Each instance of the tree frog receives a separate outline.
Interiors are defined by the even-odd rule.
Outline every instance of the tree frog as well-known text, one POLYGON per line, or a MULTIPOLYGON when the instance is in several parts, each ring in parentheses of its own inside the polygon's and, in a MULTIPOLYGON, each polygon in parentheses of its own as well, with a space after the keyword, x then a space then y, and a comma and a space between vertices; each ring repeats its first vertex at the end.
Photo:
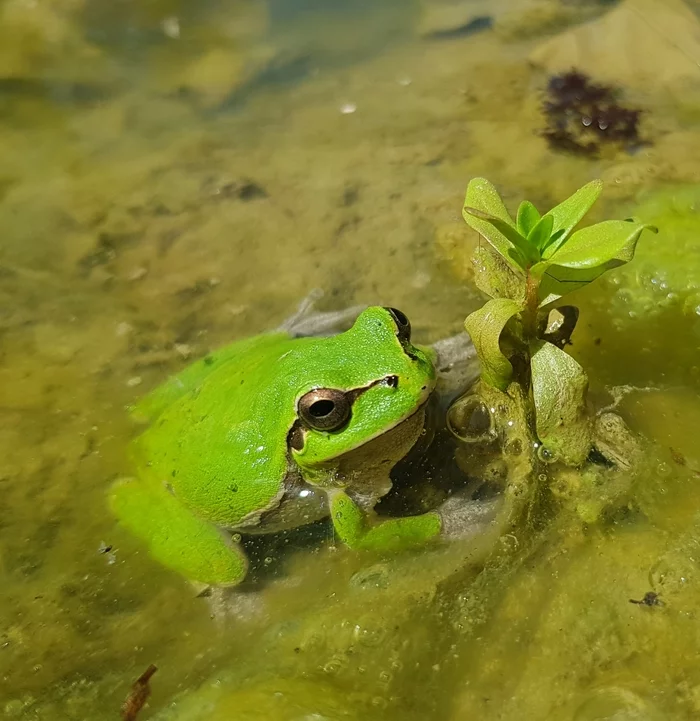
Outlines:
MULTIPOLYGON (((423 431, 426 402, 436 387, 438 352, 411 344, 411 325, 403 313, 393 308, 369 307, 362 311, 348 330, 327 337, 297 337, 286 329, 238 341, 193 363, 146 396, 133 410, 134 416, 149 422, 149 427, 132 442, 131 453, 138 475, 116 483, 110 491, 111 507, 120 521, 147 544, 152 557, 190 580, 215 587, 237 586, 246 576, 247 560, 237 535, 275 532, 296 527, 330 516, 338 538, 350 548, 389 550, 421 545, 470 520, 470 514, 456 517, 448 508, 408 517, 379 519, 372 508, 391 489, 390 470, 414 445, 423 431)), ((470 368, 475 368, 474 353, 469 352, 470 368)))

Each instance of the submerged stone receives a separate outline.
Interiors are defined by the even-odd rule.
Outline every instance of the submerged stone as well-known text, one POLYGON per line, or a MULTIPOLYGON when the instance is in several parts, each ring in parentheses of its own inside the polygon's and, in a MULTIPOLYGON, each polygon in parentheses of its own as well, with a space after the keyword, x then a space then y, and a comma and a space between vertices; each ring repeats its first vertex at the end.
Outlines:
POLYGON ((690 87, 700 87, 700 79, 696 60, 700 55, 700 21, 682 0, 625 0, 601 18, 564 32, 543 43, 531 53, 529 60, 535 66, 551 74, 566 72, 575 67, 603 82, 617 84, 647 92, 657 93, 667 91, 683 94, 690 87))
POLYGON ((596 2, 580 2, 568 3, 557 0, 529 0, 524 3, 512 3, 513 7, 506 6, 506 11, 500 14, 495 24, 495 32, 506 41, 515 41, 550 34, 566 26, 589 19, 601 12, 600 4, 596 2))

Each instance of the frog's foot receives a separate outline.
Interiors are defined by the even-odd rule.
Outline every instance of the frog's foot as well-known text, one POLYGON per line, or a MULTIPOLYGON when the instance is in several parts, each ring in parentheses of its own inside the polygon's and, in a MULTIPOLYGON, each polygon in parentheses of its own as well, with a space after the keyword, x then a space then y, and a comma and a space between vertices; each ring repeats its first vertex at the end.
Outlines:
POLYGON ((447 499, 437 510, 442 523, 441 536, 447 539, 469 539, 486 533, 499 527, 499 512, 504 506, 502 499, 497 497, 485 500, 474 500, 465 495, 457 494, 447 499))
POLYGON ((242 581, 247 572, 247 559, 241 547, 225 532, 195 516, 170 493, 165 486, 152 485, 133 479, 123 479, 114 485, 110 493, 110 505, 117 518, 133 533, 147 543, 150 554, 157 561, 177 572, 189 580, 212 586, 234 586, 242 581))
POLYGON ((323 296, 323 291, 315 288, 301 303, 296 313, 284 322, 279 329, 294 337, 323 336, 337 334, 350 328, 365 306, 355 306, 339 311, 320 312, 314 310, 315 303, 323 296))

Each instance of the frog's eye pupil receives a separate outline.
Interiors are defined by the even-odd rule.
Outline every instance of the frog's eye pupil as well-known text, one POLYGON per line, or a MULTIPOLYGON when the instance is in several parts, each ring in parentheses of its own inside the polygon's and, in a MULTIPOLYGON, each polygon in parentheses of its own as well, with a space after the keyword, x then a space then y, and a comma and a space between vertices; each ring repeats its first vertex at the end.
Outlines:
POLYGON ((389 312, 397 326, 397 337, 403 342, 409 342, 411 337, 411 325, 409 320, 403 312, 393 307, 388 307, 385 309, 389 312))
POLYGON ((335 407, 335 404, 329 400, 320 400, 312 404, 309 408, 309 413, 316 418, 322 418, 331 414, 335 407))
POLYGON ((300 398, 298 405, 298 411, 299 417, 303 424, 309 428, 317 430, 333 431, 342 428, 348 421, 351 414, 351 398, 343 391, 335 389, 322 388, 310 391, 300 398))

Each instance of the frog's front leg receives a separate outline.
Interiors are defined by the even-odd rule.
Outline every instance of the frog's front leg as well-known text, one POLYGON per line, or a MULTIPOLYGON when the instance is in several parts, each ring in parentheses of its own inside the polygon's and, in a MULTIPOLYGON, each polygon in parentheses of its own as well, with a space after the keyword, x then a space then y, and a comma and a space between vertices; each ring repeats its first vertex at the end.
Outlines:
POLYGON ((112 488, 109 501, 113 511, 122 524, 147 543, 150 554, 153 558, 191 581, 214 586, 232 586, 241 582, 246 574, 248 562, 242 548, 226 533, 194 515, 173 496, 163 484, 151 485, 136 479, 118 481, 112 488))
POLYGON ((369 514, 343 490, 333 490, 328 492, 331 517, 334 528, 342 542, 350 548, 383 551, 399 551, 422 546, 436 539, 461 539, 470 538, 483 533, 496 522, 499 512, 502 508, 502 498, 485 501, 476 501, 457 495, 451 497, 436 510, 420 515, 378 520, 370 518, 369 514))
POLYGON ((333 490, 328 492, 331 517, 334 528, 343 543, 353 549, 370 549, 382 551, 396 551, 423 545, 440 534, 442 523, 438 513, 431 512, 416 516, 385 519, 372 524, 367 513, 348 494, 341 490, 333 490))

